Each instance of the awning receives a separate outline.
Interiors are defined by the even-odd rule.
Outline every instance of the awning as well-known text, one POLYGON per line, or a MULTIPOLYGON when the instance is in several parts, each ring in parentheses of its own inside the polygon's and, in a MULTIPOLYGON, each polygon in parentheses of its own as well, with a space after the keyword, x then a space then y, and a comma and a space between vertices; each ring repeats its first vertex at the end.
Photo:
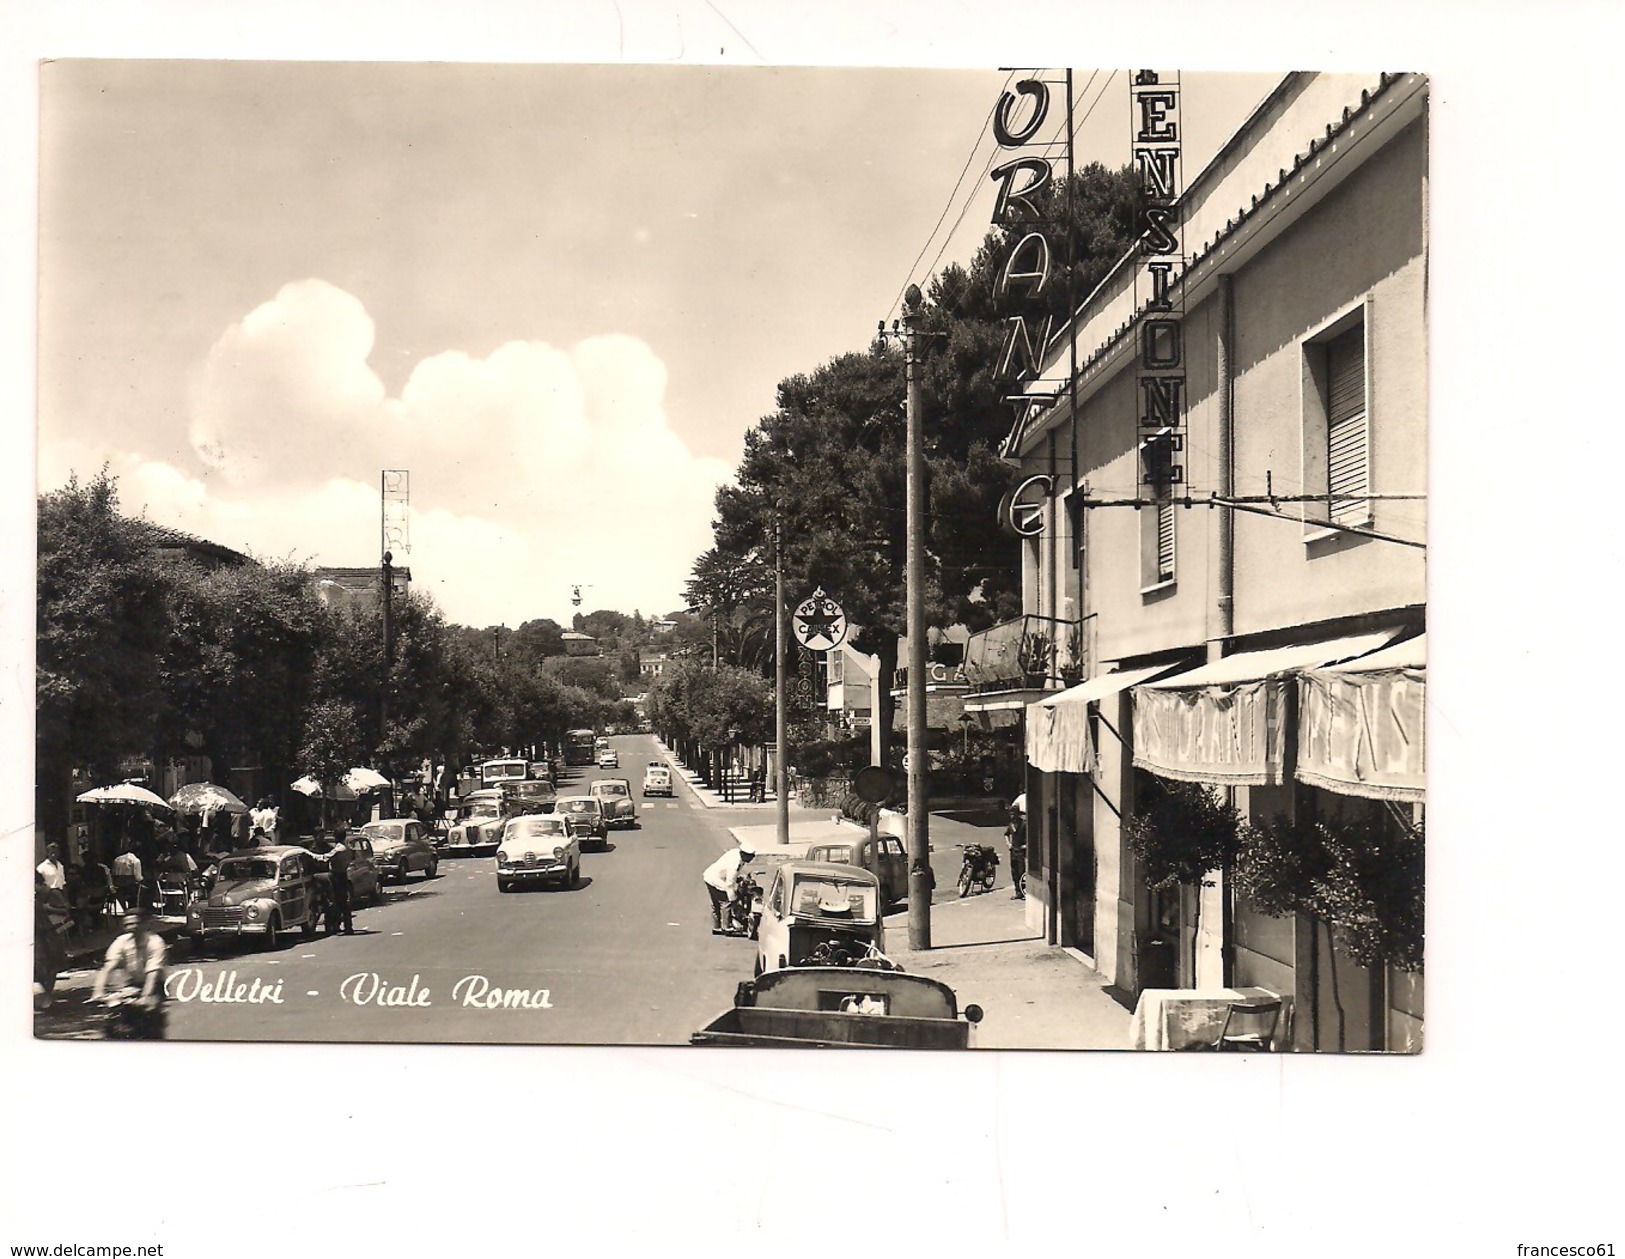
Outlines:
POLYGON ((1037 689, 991 693, 983 695, 967 695, 962 702, 962 709, 967 712, 988 712, 1010 710, 1024 710, 1034 701, 1052 693, 1037 689))
POLYGON ((1090 703, 1110 697, 1138 683, 1181 667, 1165 664, 1101 674, 1067 690, 1056 693, 1028 706, 1026 734, 1028 763, 1042 772, 1095 773, 1095 752, 1090 737, 1088 707, 1090 703))
POLYGON ((1227 785, 1278 785, 1285 781, 1287 769, 1286 720, 1290 676, 1302 670, 1318 668, 1367 654, 1390 643, 1399 633, 1398 629, 1233 655, 1193 669, 1134 687, 1134 764, 1166 777, 1227 785))
POLYGON ((1372 798, 1417 802, 1425 799, 1425 696, 1426 634, 1345 663, 1303 672, 1298 681, 1299 721, 1296 778, 1306 783, 1340 793, 1372 798))

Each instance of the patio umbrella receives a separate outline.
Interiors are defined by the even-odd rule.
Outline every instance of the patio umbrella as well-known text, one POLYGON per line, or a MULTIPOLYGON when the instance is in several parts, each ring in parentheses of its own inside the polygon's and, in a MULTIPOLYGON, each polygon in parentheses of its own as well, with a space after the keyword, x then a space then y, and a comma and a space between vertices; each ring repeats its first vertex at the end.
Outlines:
POLYGON ((169 804, 178 812, 184 814, 209 814, 222 809, 229 814, 240 815, 249 812, 249 806, 227 789, 211 783, 201 782, 184 785, 170 798, 169 804))
POLYGON ((369 768, 357 767, 347 771, 342 784, 357 794, 361 794, 390 787, 389 779, 369 768))
MULTIPOLYGON (((308 797, 321 798, 324 794, 320 785, 313 777, 306 775, 290 784, 291 788, 308 797)), ((330 798, 341 801, 354 801, 358 794, 341 782, 335 786, 330 798)))
POLYGON ((168 809, 172 807, 161 796, 135 783, 124 783, 111 786, 94 788, 78 795, 77 801, 85 803, 117 803, 153 806, 168 809))

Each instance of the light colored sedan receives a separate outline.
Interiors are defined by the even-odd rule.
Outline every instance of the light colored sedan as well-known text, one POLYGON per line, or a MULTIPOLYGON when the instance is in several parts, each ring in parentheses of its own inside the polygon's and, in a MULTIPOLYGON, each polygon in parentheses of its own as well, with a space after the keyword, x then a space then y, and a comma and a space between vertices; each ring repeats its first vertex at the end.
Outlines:
POLYGON ((428 880, 437 875, 439 855, 421 824, 418 820, 397 818, 371 822, 363 826, 361 833, 371 840, 375 865, 381 878, 391 878, 403 882, 412 871, 421 871, 428 880))
POLYGON ((513 818, 506 823, 496 857, 496 873, 499 892, 506 893, 520 887, 543 884, 573 888, 579 884, 581 849, 573 826, 566 818, 556 815, 532 814, 513 818))
POLYGON ((638 825, 636 804, 632 797, 630 784, 626 779, 606 778, 593 782, 589 788, 589 794, 599 800, 606 827, 632 828, 638 825))

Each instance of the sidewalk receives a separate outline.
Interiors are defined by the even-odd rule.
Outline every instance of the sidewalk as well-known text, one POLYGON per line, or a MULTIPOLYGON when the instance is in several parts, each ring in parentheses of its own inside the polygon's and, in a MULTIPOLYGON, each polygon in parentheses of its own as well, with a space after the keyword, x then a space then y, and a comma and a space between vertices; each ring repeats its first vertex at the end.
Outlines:
MULTIPOLYGON (((1012 897, 999 826, 981 825, 933 813, 928 826, 935 887, 931 912, 931 949, 917 952, 909 947, 908 912, 905 907, 885 916, 887 952, 909 972, 942 981, 955 991, 961 1006, 981 1005, 985 1017, 971 1038, 975 1048, 1130 1050, 1130 1014, 1103 991, 1109 981, 1066 951, 1049 945, 1024 922, 1024 903, 1012 897), (955 886, 961 861, 959 844, 994 843, 1001 849, 1000 877, 993 891, 959 899, 955 886)), ((789 846, 778 848, 775 824, 730 827, 734 840, 752 842, 757 851, 800 855, 808 844, 861 837, 868 828, 821 811, 799 819, 792 817, 789 846)))

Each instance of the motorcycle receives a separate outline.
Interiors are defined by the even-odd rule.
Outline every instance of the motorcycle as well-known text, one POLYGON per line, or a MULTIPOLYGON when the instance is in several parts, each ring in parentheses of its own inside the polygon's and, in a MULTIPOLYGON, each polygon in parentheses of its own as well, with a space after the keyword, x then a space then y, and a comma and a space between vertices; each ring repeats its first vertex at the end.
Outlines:
POLYGON ((991 891, 994 885, 999 859, 996 851, 991 845, 975 844, 961 845, 963 852, 962 868, 958 880, 959 897, 963 898, 969 895, 974 888, 983 891, 991 891))
POLYGON ((760 914, 761 889, 754 877, 748 874, 741 874, 735 881, 734 895, 725 908, 723 916, 723 933, 729 935, 756 938, 760 914))

